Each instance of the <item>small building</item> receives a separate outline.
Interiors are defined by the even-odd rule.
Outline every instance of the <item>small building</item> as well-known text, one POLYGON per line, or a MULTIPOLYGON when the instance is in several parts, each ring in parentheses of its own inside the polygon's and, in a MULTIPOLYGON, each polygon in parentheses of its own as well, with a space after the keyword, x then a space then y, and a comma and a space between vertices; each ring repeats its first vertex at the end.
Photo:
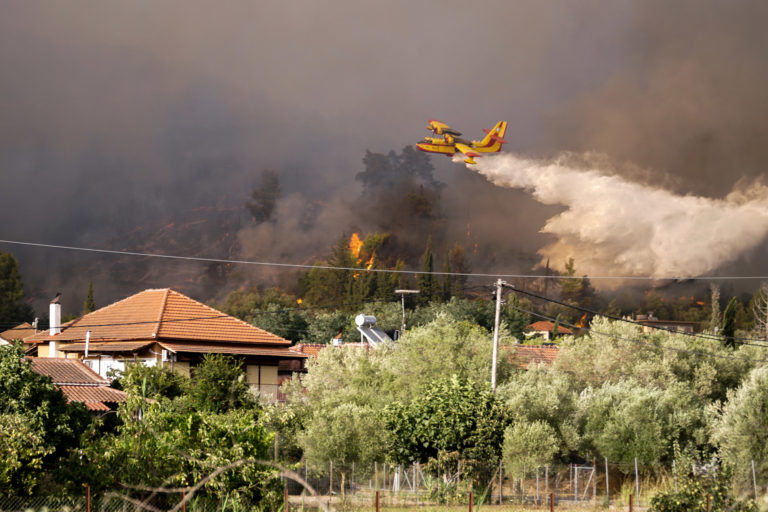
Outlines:
POLYGON ((16 341, 20 341, 25 342, 26 339, 32 337, 38 333, 37 329, 32 325, 25 321, 24 323, 0 333, 0 345, 12 343, 16 341))
POLYGON ((643 333, 651 333, 658 330, 663 330, 671 332, 676 332, 686 334, 694 334, 700 322, 690 321, 661 320, 654 316, 652 311, 645 315, 637 314, 634 321, 641 324, 643 333))
POLYGON ((166 365, 188 377, 206 354, 222 354, 236 357, 242 361, 248 384, 267 399, 277 400, 280 382, 295 372, 302 372, 307 355, 292 349, 290 341, 228 315, 171 289, 146 290, 85 315, 64 325, 60 323, 61 311, 57 298, 50 305, 50 329, 25 340, 36 344, 38 357, 80 360, 103 378, 109 378, 113 370, 123 371, 127 362, 142 362, 148 365, 166 365))
POLYGON ((53 384, 63 392, 69 402, 83 402, 89 410, 95 412, 106 412, 116 410, 119 404, 127 401, 127 394, 123 391, 109 387, 109 381, 99 375, 80 361, 73 359, 39 358, 30 357, 31 367, 34 372, 51 378, 53 384))
MULTIPOLYGON (((524 334, 526 338, 539 337, 547 341, 554 339, 554 330, 555 324, 550 321, 537 321, 527 326, 524 334)), ((566 335, 572 335, 574 331, 561 325, 557 328, 557 336, 566 335)))

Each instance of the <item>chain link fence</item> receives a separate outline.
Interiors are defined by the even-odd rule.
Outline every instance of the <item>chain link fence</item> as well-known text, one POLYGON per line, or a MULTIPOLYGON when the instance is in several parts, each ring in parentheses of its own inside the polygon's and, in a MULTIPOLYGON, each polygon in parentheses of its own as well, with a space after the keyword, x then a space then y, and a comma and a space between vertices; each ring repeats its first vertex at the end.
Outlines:
MULTIPOLYGON (((470 468, 460 463, 445 471, 419 464, 397 465, 378 463, 364 467, 329 463, 327 467, 312 467, 303 462, 292 464, 293 474, 283 478, 285 490, 280 509, 286 510, 347 509, 370 509, 378 496, 382 508, 433 505, 467 504, 472 495, 475 503, 517 505, 548 506, 551 500, 556 506, 565 509, 589 505, 597 507, 615 506, 622 511, 632 496, 636 505, 647 507, 656 492, 676 489, 683 479, 691 475, 695 478, 703 472, 717 471, 716 467, 700 466, 683 470, 675 464, 669 467, 649 466, 640 463, 614 464, 605 459, 575 463, 523 468, 514 473, 509 473, 501 463, 470 468), (481 478, 471 477, 480 474, 481 478)), ((231 496, 217 497, 202 493, 189 497, 179 490, 140 491, 121 489, 72 497, 48 496, 21 497, 0 495, 0 512, 35 512, 60 511, 69 512, 168 511, 197 512, 263 510, 263 504, 251 503, 231 496)), ((767 482, 759 482, 751 468, 746 468, 753 479, 733 482, 734 493, 741 498, 754 498, 759 505, 768 506, 767 482)))

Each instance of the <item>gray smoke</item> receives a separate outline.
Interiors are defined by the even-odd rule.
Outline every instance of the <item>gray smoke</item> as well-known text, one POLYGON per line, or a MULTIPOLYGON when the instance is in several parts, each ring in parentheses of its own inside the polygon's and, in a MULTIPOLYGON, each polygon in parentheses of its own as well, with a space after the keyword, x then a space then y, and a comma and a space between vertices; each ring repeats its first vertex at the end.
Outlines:
POLYGON ((743 184, 721 199, 690 195, 679 195, 667 190, 629 181, 621 176, 608 174, 597 168, 579 168, 568 164, 568 159, 538 160, 512 154, 481 157, 473 168, 496 185, 524 189, 542 204, 565 206, 565 210, 547 220, 541 231, 557 236, 557 241, 539 250, 543 257, 559 264, 574 257, 580 272, 600 276, 649 276, 661 279, 695 277, 707 274, 726 264, 737 260, 760 245, 768 234, 768 187, 759 182, 743 184))

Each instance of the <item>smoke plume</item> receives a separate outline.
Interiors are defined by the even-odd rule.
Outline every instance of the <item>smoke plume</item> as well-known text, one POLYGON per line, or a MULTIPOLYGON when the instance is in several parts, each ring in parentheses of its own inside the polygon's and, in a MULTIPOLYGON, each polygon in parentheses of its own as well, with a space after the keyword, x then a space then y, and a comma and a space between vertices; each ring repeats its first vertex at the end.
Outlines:
POLYGON ((768 188, 758 181, 748 184, 738 184, 723 200, 693 195, 679 195, 667 190, 633 182, 595 167, 584 167, 571 163, 568 154, 554 160, 538 160, 513 154, 482 157, 473 168, 497 186, 524 189, 542 204, 564 206, 565 210, 547 220, 541 231, 556 236, 557 240, 538 251, 543 257, 561 265, 569 258, 574 258, 579 272, 597 276, 651 276, 657 278, 682 278, 706 275, 723 265, 735 261, 761 244, 768 234, 768 188))

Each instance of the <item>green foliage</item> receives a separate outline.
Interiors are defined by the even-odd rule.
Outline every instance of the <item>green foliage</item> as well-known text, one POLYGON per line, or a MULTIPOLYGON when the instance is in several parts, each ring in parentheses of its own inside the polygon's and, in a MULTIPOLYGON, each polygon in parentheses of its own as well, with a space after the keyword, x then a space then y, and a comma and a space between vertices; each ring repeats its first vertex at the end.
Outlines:
POLYGON ((261 297, 258 288, 254 286, 247 290, 235 290, 229 293, 226 298, 224 304, 218 306, 218 309, 227 314, 233 316, 242 320, 246 320, 261 307, 261 297))
POLYGON ((395 402, 384 408, 384 422, 391 435, 389 455, 395 462, 422 462, 437 461, 441 454, 457 453, 460 460, 480 466, 496 464, 500 455, 504 429, 508 423, 506 410, 496 396, 486 389, 481 389, 467 380, 454 376, 448 379, 437 380, 426 385, 421 395, 408 402, 395 402))
POLYGON ((378 410, 369 405, 362 405, 352 402, 344 402, 331 407, 323 407, 313 408, 313 415, 308 419, 306 429, 299 434, 299 443, 303 447, 309 464, 315 467, 324 468, 331 460, 335 467, 346 473, 355 462, 362 471, 366 469, 382 456, 382 440, 381 423, 378 410))
POLYGON ((3 325, 10 326, 14 326, 26 321, 31 321, 34 314, 30 306, 22 302, 23 296, 23 285, 18 263, 15 257, 10 253, 5 253, 0 250, 0 321, 3 325))
POLYGON ((306 332, 302 336, 302 343, 327 343, 339 333, 343 333, 343 338, 348 340, 352 337, 357 337, 358 333, 350 316, 340 311, 336 311, 329 313, 321 313, 309 318, 306 332))
POLYGON ((83 311, 83 315, 87 314, 96 310, 96 306, 94 298, 94 294, 93 285, 92 281, 89 281, 89 284, 86 298, 84 302, 83 311))
POLYGON ((538 420, 531 422, 525 420, 516 422, 505 430, 503 446, 503 460, 508 471, 514 474, 523 476, 524 468, 532 468, 552 463, 559 449, 559 441, 557 432, 546 422, 538 420))
MULTIPOLYGON (((459 321, 445 313, 438 313, 435 319, 425 325, 411 329, 398 341, 396 349, 392 351, 389 363, 393 372, 392 382, 400 398, 410 399, 419 395, 425 383, 443 378, 447 375, 455 375, 478 386, 490 386, 492 346, 492 336, 484 329, 467 321, 459 321)), ((505 352, 501 350, 497 371, 498 381, 503 381, 511 371, 511 366, 505 352)))
POLYGON ((541 366, 532 366, 526 371, 517 372, 506 382, 498 387, 498 396, 505 404, 514 423, 534 424, 540 422, 546 423, 554 433, 552 446, 556 454, 565 457, 578 447, 579 435, 575 422, 578 396, 572 387, 571 380, 567 374, 541 366))
POLYGON ((254 325, 271 333, 289 340, 298 341, 305 335, 308 325, 308 315, 303 311, 294 307, 287 307, 274 302, 268 304, 261 310, 256 312, 249 317, 249 321, 254 325))
POLYGON ((651 500, 650 512, 677 512, 706 511, 706 498, 710 495, 710 511, 715 512, 757 512, 758 508, 753 500, 739 501, 734 498, 731 487, 731 472, 729 468, 714 468, 712 473, 694 476, 688 475, 683 479, 678 491, 671 491, 657 493, 651 500))
POLYGON ((12 413, 10 414, 0 414, 0 469, 0 495, 31 495, 44 477, 43 466, 44 459, 53 452, 53 447, 46 444, 43 433, 27 420, 29 419, 22 414, 12 413))
POLYGON ((252 461, 268 459, 273 437, 258 424, 258 416, 253 410, 241 409, 222 413, 191 409, 186 401, 161 399, 149 404, 143 403, 143 399, 135 397, 119 410, 123 421, 117 433, 94 439, 71 458, 70 462, 75 471, 80 470, 80 481, 87 481, 95 490, 114 488, 120 484, 149 486, 179 487, 193 485, 216 470, 234 463, 233 467, 212 478, 203 489, 203 493, 249 499, 274 504, 278 504, 280 484, 274 471, 252 461), (144 411, 140 418, 134 413, 139 405, 144 411))
POLYGON ((736 326, 736 317, 738 301, 734 296, 729 302, 723 313, 723 317, 721 333, 724 339, 724 345, 731 348, 735 348, 735 342, 734 338, 736 326))
POLYGON ((433 274, 434 270, 434 258, 432 250, 432 239, 430 235, 427 240, 425 251, 421 258, 421 274, 417 274, 417 286, 420 292, 418 296, 419 302, 423 304, 439 300, 441 296, 439 284, 435 275, 433 274))
POLYGON ((387 351, 386 346, 368 350, 349 346, 337 348, 332 347, 321 351, 317 359, 309 363, 309 370, 303 380, 304 389, 298 384, 285 390, 289 398, 287 406, 297 418, 301 419, 304 429, 295 436, 311 464, 324 468, 331 461, 345 472, 354 461, 361 471, 384 457, 384 440, 378 412, 390 399, 381 389, 382 383, 387 379, 384 365, 387 351))
POLYGON ((190 384, 189 379, 175 372, 168 366, 151 366, 140 363, 128 363, 123 371, 115 375, 115 380, 112 381, 112 386, 141 397, 155 399, 163 397, 172 399, 182 395, 189 390, 190 384))
POLYGON ((743 481, 751 481, 751 460, 755 461, 757 478, 763 482, 768 475, 768 367, 761 367, 753 370, 738 389, 731 391, 713 430, 713 440, 720 449, 721 457, 735 468, 737 476, 743 481))
POLYGON ((220 354, 206 354, 200 364, 194 368, 194 384, 191 394, 198 409, 202 411, 209 411, 215 413, 223 413, 237 408, 253 405, 253 400, 246 382, 241 363, 237 358, 220 354))
POLYGON ((670 435, 668 421, 671 411, 664 410, 663 392, 657 389, 644 387, 633 381, 621 381, 615 384, 606 384, 596 389, 588 389, 580 396, 580 408, 583 412, 583 443, 605 458, 629 466, 636 457, 646 465, 658 464, 667 452, 670 445, 670 435))
POLYGON ((0 345, 0 414, 14 416, 13 422, 21 416, 29 428, 31 437, 40 436, 41 442, 34 441, 38 448, 33 448, 40 453, 46 468, 55 468, 59 458, 78 445, 79 437, 90 421, 90 417, 83 403, 68 403, 66 397, 51 383, 51 379, 38 374, 31 369, 30 362, 23 357, 21 345, 0 345))

